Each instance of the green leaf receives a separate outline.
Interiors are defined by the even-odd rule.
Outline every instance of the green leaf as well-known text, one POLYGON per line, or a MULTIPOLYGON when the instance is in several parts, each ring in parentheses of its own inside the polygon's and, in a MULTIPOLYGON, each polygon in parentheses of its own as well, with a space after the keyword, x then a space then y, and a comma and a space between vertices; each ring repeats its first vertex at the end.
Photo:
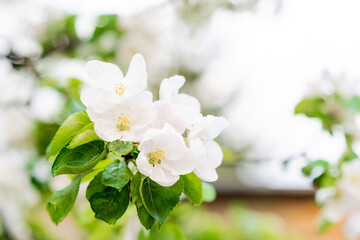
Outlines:
POLYGON ((146 208, 151 215, 162 224, 164 224, 168 216, 172 210, 177 204, 184 187, 182 181, 180 180, 176 183, 170 187, 164 187, 154 182, 150 178, 146 177, 143 181, 141 187, 141 197, 146 208))
POLYGON ((202 183, 203 189, 203 201, 206 202, 213 202, 216 198, 216 191, 214 187, 210 184, 206 182, 204 182, 202 183))
POLYGON ((106 159, 99 161, 97 165, 88 173, 83 176, 82 178, 82 182, 86 182, 94 178, 98 173, 102 172, 107 165, 114 160, 107 158, 106 159))
POLYGON ((56 158, 52 166, 52 170, 51 171, 53 176, 61 174, 76 174, 85 172, 90 170, 103 158, 106 153, 105 147, 105 143, 102 141, 94 141, 89 143, 88 143, 72 149, 63 148, 59 154, 56 158))
POLYGON ((348 109, 353 111, 358 112, 360 111, 360 96, 352 96, 351 98, 343 99, 342 104, 344 107, 348 109))
POLYGON ((200 204, 202 201, 203 196, 202 195, 203 190, 202 186, 202 182, 200 178, 198 177, 197 177, 193 172, 186 175, 182 175, 181 178, 184 184, 184 192, 187 197, 192 203, 196 204, 200 204))
POLYGON ((52 220, 56 225, 62 221, 68 214, 72 208, 76 199, 78 192, 81 179, 81 175, 76 175, 73 179, 70 185, 63 189, 55 192, 50 200, 47 204, 46 208, 52 220))
POLYGON ((322 173, 328 169, 330 165, 329 164, 327 161, 321 160, 316 160, 311 162, 304 167, 302 169, 302 173, 306 176, 310 176, 315 168, 322 168, 322 173))
POLYGON ((120 191, 129 181, 133 176, 133 175, 127 166, 125 162, 125 161, 116 160, 112 162, 104 169, 104 171, 102 175, 102 183, 107 186, 113 187, 119 190, 120 191))
POLYGON ((138 172, 134 177, 132 181, 131 182, 130 187, 132 199, 132 201, 135 205, 137 209, 137 211, 138 217, 142 225, 147 229, 151 229, 155 223, 155 219, 151 216, 145 207, 140 195, 141 181, 141 174, 138 172))
POLYGON ((115 157, 115 158, 119 159, 123 156, 129 153, 133 150, 133 146, 131 142, 127 142, 115 141, 108 144, 108 148, 109 152, 111 152, 115 157))
POLYGON ((302 113, 309 117, 316 117, 321 118, 325 115, 322 112, 322 107, 325 102, 325 101, 323 98, 319 97, 315 97, 313 98, 306 98, 299 102, 295 108, 295 114, 298 114, 302 113))
POLYGON ((99 172, 92 180, 89 184, 86 191, 86 198, 90 201, 91 196, 98 192, 103 192, 106 188, 106 187, 102 182, 102 172, 99 172))
POLYGON ((320 218, 317 224, 317 228, 318 232, 323 233, 330 229, 333 225, 333 223, 323 218, 320 218))
POLYGON ((94 130, 94 123, 90 123, 83 127, 78 133, 71 141, 67 147, 67 148, 72 149, 81 145, 97 140, 101 140, 96 134, 94 130))
POLYGON ((90 198, 91 209, 95 212, 95 217, 104 221, 110 224, 114 224, 126 211, 129 203, 129 187, 125 186, 120 192, 116 189, 111 187, 106 187, 103 191, 94 193, 90 198))
POLYGON ((52 156, 56 156, 65 145, 70 141, 73 136, 77 135, 80 130, 85 126, 91 122, 86 112, 79 112, 73 114, 68 117, 60 127, 56 133, 50 145, 50 149, 48 157, 52 156))

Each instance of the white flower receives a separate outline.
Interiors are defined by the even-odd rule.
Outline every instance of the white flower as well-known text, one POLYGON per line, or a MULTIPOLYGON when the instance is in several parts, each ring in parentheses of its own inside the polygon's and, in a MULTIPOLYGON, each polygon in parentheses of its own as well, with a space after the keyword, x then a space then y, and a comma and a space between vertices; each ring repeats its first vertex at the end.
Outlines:
POLYGON ((137 158, 136 163, 139 171, 143 174, 149 177, 154 181, 163 186, 170 186, 177 182, 180 175, 186 174, 192 172, 194 168, 194 161, 188 148, 186 148, 185 142, 182 136, 169 124, 165 124, 162 129, 152 129, 147 132, 138 147, 140 152, 137 158))
POLYGON ((100 111, 104 110, 104 107, 110 105, 104 105, 104 101, 108 103, 118 103, 139 93, 145 90, 147 83, 147 75, 145 62, 141 54, 136 54, 131 61, 127 75, 124 77, 122 72, 116 65, 95 60, 87 62, 88 83, 91 87, 84 90, 81 95, 81 99, 87 108, 90 108, 95 111, 100 111))
POLYGON ((222 151, 220 147, 213 139, 217 137, 224 129, 228 127, 229 123, 225 118, 221 117, 215 117, 211 115, 208 115, 197 122, 191 127, 187 138, 188 144, 194 156, 196 164, 194 171, 194 173, 202 179, 202 180, 210 182, 215 181, 219 178, 215 169, 220 165, 222 161, 223 155, 222 151))
POLYGON ((154 122, 154 127, 160 128, 166 123, 170 123, 179 133, 183 133, 186 127, 187 128, 196 121, 200 119, 203 116, 200 112, 200 104, 197 99, 187 94, 179 93, 179 89, 183 86, 185 82, 185 78, 177 75, 170 78, 164 79, 161 84, 160 87, 159 101, 156 102, 157 116, 154 122))
POLYGON ((343 230, 348 240, 355 240, 359 239, 360 233, 360 211, 358 210, 354 210, 349 216, 344 223, 343 230))
POLYGON ((345 219, 344 226, 344 232, 348 239, 356 239, 360 234, 360 228, 356 227, 360 220, 360 160, 358 159, 343 164, 341 178, 336 186, 320 189, 316 192, 316 201, 324 205, 322 211, 322 217, 327 220, 333 223, 337 223, 344 219, 345 219))
POLYGON ((105 111, 101 112, 94 111, 88 107, 87 112, 89 117, 94 124, 94 130, 99 137, 106 141, 111 142, 119 139, 123 141, 139 141, 139 138, 144 134, 155 115, 152 99, 152 93, 145 91, 140 93, 117 104, 109 104, 105 111))

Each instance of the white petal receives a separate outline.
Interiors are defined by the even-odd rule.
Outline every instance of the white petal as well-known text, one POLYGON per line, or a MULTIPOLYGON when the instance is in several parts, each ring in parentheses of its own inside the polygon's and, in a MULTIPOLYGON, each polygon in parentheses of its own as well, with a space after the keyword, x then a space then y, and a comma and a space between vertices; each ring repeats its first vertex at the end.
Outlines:
POLYGON ((142 152, 140 152, 136 160, 136 164, 139 171, 143 174, 147 176, 151 175, 154 167, 148 161, 147 156, 146 158, 146 153, 142 152))
POLYGON ((121 138, 122 136, 121 132, 117 129, 115 115, 113 109, 107 110, 109 111, 100 112, 92 111, 89 107, 86 111, 91 121, 94 122, 94 129, 96 134, 102 139, 106 141, 111 142, 121 138))
POLYGON ((125 78, 126 78, 126 83, 128 86, 125 92, 125 94, 131 96, 138 93, 142 91, 146 88, 147 84, 147 75, 145 61, 142 55, 140 54, 136 54, 132 59, 130 63, 128 72, 125 78))
POLYGON ((195 162, 191 153, 188 149, 187 151, 184 151, 184 152, 180 158, 176 159, 167 159, 161 163, 161 166, 166 169, 170 171, 172 174, 176 175, 180 175, 187 174, 193 171, 195 166, 195 162))
POLYGON ((335 196, 337 192, 337 189, 334 187, 325 187, 327 188, 322 188, 317 190, 316 192, 315 199, 316 203, 321 204, 326 204, 326 202, 331 201, 335 196))
POLYGON ((175 101, 177 104, 181 104, 193 109, 193 111, 198 112, 202 111, 201 110, 201 106, 197 98, 194 97, 187 94, 181 93, 176 96, 175 101))
POLYGON ((180 88, 184 85, 185 81, 185 79, 183 76, 175 75, 175 76, 168 78, 164 79, 161 84, 160 86, 159 95, 159 99, 165 101, 172 101, 172 97, 178 94, 180 88))
POLYGON ((223 156, 220 146, 216 142, 212 141, 208 142, 204 144, 199 138, 190 141, 190 148, 193 154, 196 163, 194 173, 199 176, 202 180, 211 182, 217 180, 218 176, 215 169, 220 165, 222 160, 223 156))
POLYGON ((177 175, 175 175, 171 174, 171 172, 163 168, 157 167, 156 166, 154 172, 152 176, 149 176, 152 180, 163 186, 168 187, 173 185, 178 181, 180 177, 177 175))
POLYGON ((350 239, 359 239, 360 235, 360 214, 359 210, 354 210, 354 212, 352 212, 346 220, 343 227, 344 228, 344 232, 347 238, 350 239))
POLYGON ((182 104, 174 104, 172 107, 173 112, 174 116, 181 118, 184 122, 187 129, 188 128, 192 125, 198 121, 203 117, 201 113, 193 108, 182 104))
POLYGON ((109 120, 101 120, 94 123, 94 129, 96 134, 102 139, 108 142, 111 142, 120 139, 122 136, 121 132, 118 131, 116 127, 116 123, 113 122, 109 120))
POLYGON ((156 103, 155 101, 156 116, 154 120, 151 125, 152 127, 159 128, 163 128, 166 122, 173 126, 176 131, 180 134, 183 134, 185 130, 187 125, 185 121, 180 117, 176 116, 173 115, 172 109, 170 104, 166 102, 162 101, 157 101, 156 103))
POLYGON ((132 121, 131 124, 135 126, 134 130, 136 130, 140 128, 143 128, 151 123, 155 117, 156 111, 155 113, 154 106, 152 100, 152 96, 151 92, 147 91, 145 91, 133 97, 132 100, 129 100, 130 105, 129 108, 129 113, 132 117, 132 121))
POLYGON ((221 165, 222 159, 223 159, 223 155, 221 147, 214 141, 210 141, 205 143, 206 152, 206 156, 207 160, 206 164, 208 164, 215 168, 221 165))
POLYGON ((197 164, 198 165, 202 166, 200 165, 206 164, 206 150, 205 146, 203 142, 200 138, 196 138, 198 139, 192 139, 189 141, 190 149, 192 153, 197 164))
POLYGON ((174 117, 176 116, 172 117, 171 117, 166 120, 166 122, 172 126, 173 126, 177 133, 181 134, 181 135, 183 134, 185 130, 187 125, 185 121, 182 119, 178 117, 174 117))
POLYGON ((106 111, 110 109, 114 106, 111 101, 108 101, 108 97, 109 93, 105 90, 97 88, 87 88, 82 91, 81 96, 81 100, 85 106, 93 111, 100 112, 106 111))
POLYGON ((177 182, 179 178, 180 177, 172 174, 171 173, 171 172, 167 170, 162 168, 161 165, 157 165, 153 166, 149 163, 147 158, 146 157, 143 153, 139 153, 138 157, 136 161, 136 162, 139 172, 149 177, 154 181, 163 186, 170 186, 177 182))
POLYGON ((123 81, 123 75, 121 71, 116 65, 95 60, 92 60, 87 63, 86 67, 88 75, 89 84, 94 87, 105 89, 109 91, 113 91, 114 89, 115 84, 121 81, 123 81))
POLYGON ((323 207, 322 212, 324 218, 329 221, 333 223, 336 223, 342 220, 343 217, 347 214, 349 210, 346 203, 340 198, 335 198, 331 201, 330 201, 323 207))
POLYGON ((205 141, 209 141, 217 137, 223 130, 229 126, 229 123, 225 118, 221 117, 215 117, 211 115, 202 118, 201 120, 194 124, 194 125, 190 130, 189 138, 197 138, 197 137, 201 138, 205 141))
POLYGON ((217 174, 216 169, 208 165, 204 164, 204 165, 195 168, 194 172, 198 177, 204 181, 211 182, 213 182, 217 180, 218 179, 218 175, 217 174))

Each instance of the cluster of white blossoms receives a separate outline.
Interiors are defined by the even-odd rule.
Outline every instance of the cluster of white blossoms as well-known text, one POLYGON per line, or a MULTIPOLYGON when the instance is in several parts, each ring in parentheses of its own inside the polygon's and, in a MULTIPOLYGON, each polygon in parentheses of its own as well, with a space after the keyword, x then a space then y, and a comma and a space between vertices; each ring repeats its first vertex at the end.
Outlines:
POLYGON ((99 137, 108 142, 118 140, 139 143, 138 148, 139 152, 136 162, 137 167, 140 172, 159 184, 165 186, 170 186, 177 182, 180 175, 193 172, 204 181, 215 181, 218 177, 215 169, 221 164, 223 156, 222 150, 214 140, 229 124, 223 117, 207 116, 202 116, 200 104, 196 98, 179 92, 185 82, 185 78, 177 75, 163 80, 160 87, 159 100, 153 102, 152 92, 146 91, 147 83, 147 74, 144 58, 139 53, 132 58, 126 77, 116 65, 98 61, 91 61, 87 63, 88 81, 88 87, 81 93, 81 99, 87 108, 88 117, 94 122, 94 130, 99 137))
POLYGON ((356 159, 342 164, 341 177, 337 183, 336 186, 319 189, 316 194, 316 201, 324 205, 322 211, 322 217, 333 224, 344 220, 344 232, 348 240, 349 239, 358 239, 360 236, 360 159, 356 159))

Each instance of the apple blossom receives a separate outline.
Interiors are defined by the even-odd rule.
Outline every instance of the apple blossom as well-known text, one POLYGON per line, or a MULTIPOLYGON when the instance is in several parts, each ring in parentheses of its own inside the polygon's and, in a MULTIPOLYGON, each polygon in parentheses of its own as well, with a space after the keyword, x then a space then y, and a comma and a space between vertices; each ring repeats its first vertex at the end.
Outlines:
POLYGON ((100 111, 104 110, 104 107, 109 105, 103 103, 118 103, 139 93, 145 90, 147 83, 147 75, 145 61, 141 54, 136 54, 131 61, 127 75, 124 77, 122 72, 116 65, 95 60, 89 61, 86 66, 88 77, 88 83, 90 87, 84 90, 81 95, 81 99, 85 106, 95 111, 100 111))
POLYGON ((341 178, 336 186, 319 189, 316 194, 316 201, 324 205, 322 211, 322 217, 332 223, 337 223, 344 219, 344 227, 345 235, 347 235, 348 239, 356 239, 360 234, 358 228, 353 227, 358 224, 359 220, 360 204, 360 194, 359 190, 360 186, 360 159, 356 159, 349 162, 347 162, 342 165, 341 178))
POLYGON ((159 128, 166 123, 171 123, 178 132, 182 134, 186 128, 202 117, 202 115, 200 112, 200 104, 197 99, 189 95, 183 93, 179 93, 179 89, 183 86, 185 82, 185 77, 176 75, 174 76, 163 80, 160 86, 159 96, 159 100, 155 103, 157 111, 157 116, 153 124, 155 128, 159 128))
POLYGON ((106 141, 111 142, 119 139, 123 141, 138 141, 140 136, 148 129, 148 126, 155 116, 155 112, 153 108, 152 95, 149 91, 145 91, 133 97, 125 100, 117 104, 109 104, 111 107, 100 113, 89 108, 87 110, 89 117, 94 124, 94 130, 99 137, 106 141))
POLYGON ((139 172, 149 177, 154 181, 163 186, 170 186, 177 182, 179 178, 179 175, 187 174, 193 171, 195 163, 193 159, 190 151, 186 146, 183 137, 169 124, 165 124, 162 129, 150 129, 144 136, 138 147, 140 152, 136 160, 136 162, 139 172))
POLYGON ((194 157, 196 163, 194 173, 203 180, 211 182, 217 180, 218 176, 216 172, 216 168, 219 167, 222 161, 223 155, 222 151, 220 147, 213 139, 217 137, 224 129, 228 127, 229 123, 225 118, 221 117, 216 117, 209 115, 204 117, 194 124, 190 129, 188 134, 187 141, 188 145, 191 150, 194 157))

